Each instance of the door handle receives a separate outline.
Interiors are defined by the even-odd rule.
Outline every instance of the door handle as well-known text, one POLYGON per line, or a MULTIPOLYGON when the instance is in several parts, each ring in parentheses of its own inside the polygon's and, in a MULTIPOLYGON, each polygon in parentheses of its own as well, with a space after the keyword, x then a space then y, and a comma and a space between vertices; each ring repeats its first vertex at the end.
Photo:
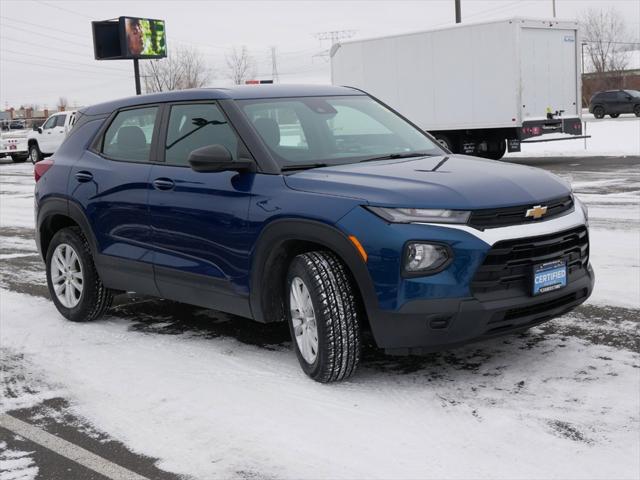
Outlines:
POLYGON ((158 190, 169 190, 173 189, 175 185, 173 181, 171 179, 165 178, 158 178, 152 182, 154 187, 158 190))
POLYGON ((93 179, 93 175, 90 172, 86 171, 80 171, 75 174, 77 181, 82 183, 91 181, 93 179))

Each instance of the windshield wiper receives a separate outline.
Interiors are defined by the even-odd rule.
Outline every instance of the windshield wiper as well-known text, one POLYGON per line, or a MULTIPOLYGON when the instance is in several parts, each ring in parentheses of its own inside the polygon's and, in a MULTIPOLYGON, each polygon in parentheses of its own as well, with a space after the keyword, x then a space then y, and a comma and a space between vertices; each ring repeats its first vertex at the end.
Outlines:
POLYGON ((429 153, 423 152, 406 152, 404 153, 392 153, 375 157, 367 158, 359 161, 362 162, 367 162, 381 160, 400 159, 416 157, 422 157, 435 156, 429 153))
POLYGON ((281 171, 302 170, 310 169, 315 168, 327 167, 329 165, 325 163, 311 163, 309 164, 286 165, 285 165, 281 167, 281 171))

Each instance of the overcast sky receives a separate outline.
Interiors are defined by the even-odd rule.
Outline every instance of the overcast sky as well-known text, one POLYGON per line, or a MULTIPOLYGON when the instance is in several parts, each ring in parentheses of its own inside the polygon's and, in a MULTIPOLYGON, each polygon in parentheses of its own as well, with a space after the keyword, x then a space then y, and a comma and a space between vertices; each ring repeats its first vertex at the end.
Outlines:
MULTIPOLYGON (((133 94, 134 86, 131 61, 94 61, 90 22, 122 16, 133 16, 165 19, 168 47, 183 45, 195 46, 203 53, 214 74, 210 86, 230 84, 223 56, 234 45, 246 45, 255 59, 258 78, 271 78, 270 46, 277 47, 280 78, 282 83, 329 82, 329 65, 326 57, 317 56, 330 45, 315 38, 315 33, 333 30, 354 30, 356 39, 426 29, 454 22, 454 0, 392 1, 255 1, 251 2, 177 1, 112 1, 0 0, 0 108, 30 103, 53 108, 61 95, 73 103, 84 105, 133 94)), ((474 22, 519 16, 549 19, 552 15, 552 0, 462 0, 462 22, 474 22)), ((635 39, 640 38, 640 0, 556 0, 557 18, 575 19, 587 8, 616 8, 625 16, 630 35, 635 39)))

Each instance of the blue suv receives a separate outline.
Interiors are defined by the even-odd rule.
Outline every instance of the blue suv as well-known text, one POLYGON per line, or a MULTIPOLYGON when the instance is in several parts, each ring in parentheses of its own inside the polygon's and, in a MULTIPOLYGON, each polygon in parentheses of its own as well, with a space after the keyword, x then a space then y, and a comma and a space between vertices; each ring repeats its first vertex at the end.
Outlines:
POLYGON ((565 313, 585 301, 593 289, 594 275, 590 266, 586 210, 563 180, 543 170, 451 154, 424 132, 377 99, 353 88, 325 86, 243 86, 229 89, 200 89, 140 96, 92 106, 79 111, 73 129, 56 153, 35 166, 36 239, 45 263, 51 298, 62 315, 73 321, 91 321, 106 312, 115 294, 130 291, 219 310, 263 322, 288 322, 296 354, 306 375, 322 383, 348 378, 358 365, 362 332, 370 329, 378 346, 390 354, 419 354, 521 330, 565 313))

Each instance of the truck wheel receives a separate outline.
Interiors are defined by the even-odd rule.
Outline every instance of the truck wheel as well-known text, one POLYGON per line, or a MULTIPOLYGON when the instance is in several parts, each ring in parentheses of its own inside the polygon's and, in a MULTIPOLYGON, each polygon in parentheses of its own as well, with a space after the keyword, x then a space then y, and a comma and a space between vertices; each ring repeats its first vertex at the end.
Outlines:
POLYGON ((26 161, 28 157, 28 155, 11 155, 11 158, 14 163, 21 163, 26 161))
POLYGON ((48 247, 46 258, 47 285, 52 299, 59 312, 69 320, 77 322, 91 321, 100 317, 111 305, 113 298, 112 292, 103 285, 95 267, 88 242, 78 227, 70 227, 62 229, 55 234, 48 247))
POLYGON ((611 118, 618 118, 620 114, 618 113, 613 113, 609 114, 611 118))
POLYGON ((345 267, 339 259, 332 253, 324 251, 313 251, 296 256, 291 263, 287 276, 285 294, 290 329, 295 351, 303 371, 313 380, 323 383, 327 383, 346 379, 353 374, 359 361, 360 351, 360 328, 359 324, 360 310, 354 287, 345 267))
POLYGON ((451 152, 454 153, 454 146, 452 140, 447 136, 443 134, 434 134, 434 136, 438 143, 445 148, 451 152))
POLYGON ((37 144, 38 143, 34 143, 29 146, 29 152, 28 157, 33 164, 37 163, 38 161, 42 160, 42 154, 37 144))
POLYGON ((633 113, 634 111, 635 116, 640 117, 640 105, 635 105, 634 108, 633 113))
POLYGON ((483 157, 494 160, 500 160, 504 155, 506 151, 506 139, 501 139, 497 141, 493 141, 489 142, 489 145, 496 148, 489 149, 485 154, 484 152, 483 157))
POLYGON ((600 106, 598 106, 593 109, 593 114, 595 118, 600 119, 604 118, 605 114, 604 108, 600 106))

